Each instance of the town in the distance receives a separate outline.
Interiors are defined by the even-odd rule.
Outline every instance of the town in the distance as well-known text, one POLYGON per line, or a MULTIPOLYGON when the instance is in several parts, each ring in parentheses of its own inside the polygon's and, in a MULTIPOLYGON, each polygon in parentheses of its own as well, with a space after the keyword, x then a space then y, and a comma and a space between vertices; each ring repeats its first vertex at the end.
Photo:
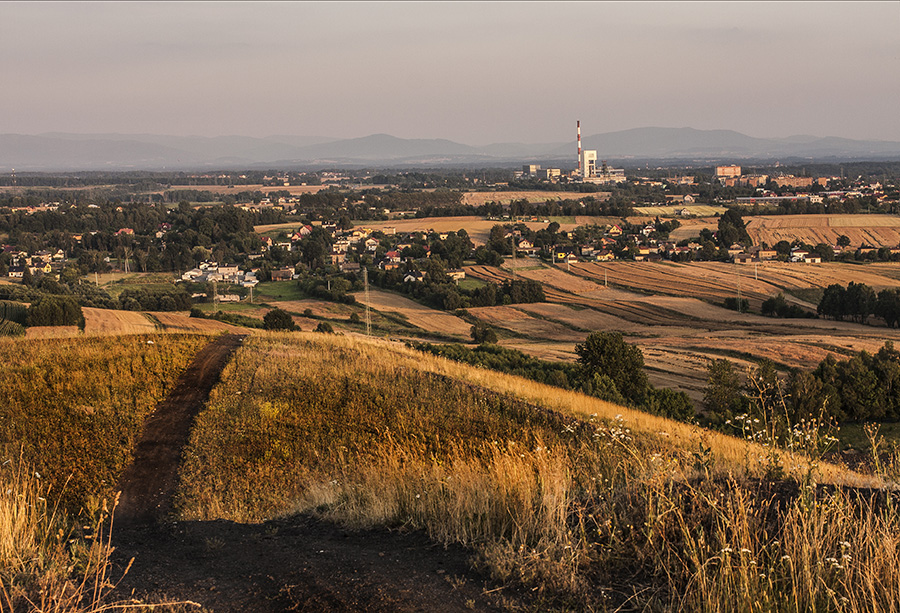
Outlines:
POLYGON ((614 166, 582 146, 580 121, 568 168, 539 163, 491 168, 349 168, 142 172, 5 173, 0 180, 0 300, 53 303, 43 318, 4 322, 6 333, 38 336, 74 324, 87 332, 113 327, 282 326, 384 336, 409 342, 468 343, 486 338, 536 359, 564 362, 575 360, 575 347, 593 329, 616 329, 642 349, 652 383, 684 394, 702 414, 710 360, 726 355, 744 369, 765 357, 785 368, 814 368, 824 357, 860 350, 877 351, 900 317, 895 265, 900 259, 900 164, 889 162, 744 161, 720 160, 614 166))

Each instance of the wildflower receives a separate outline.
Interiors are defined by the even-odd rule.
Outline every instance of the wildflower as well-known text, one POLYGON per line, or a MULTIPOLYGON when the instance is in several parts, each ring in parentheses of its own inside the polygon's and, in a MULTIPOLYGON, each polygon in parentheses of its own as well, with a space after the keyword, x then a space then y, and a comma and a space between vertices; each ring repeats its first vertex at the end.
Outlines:
POLYGON ((752 553, 751 552, 749 549, 743 548, 740 551, 741 554, 747 553, 748 554, 752 553))

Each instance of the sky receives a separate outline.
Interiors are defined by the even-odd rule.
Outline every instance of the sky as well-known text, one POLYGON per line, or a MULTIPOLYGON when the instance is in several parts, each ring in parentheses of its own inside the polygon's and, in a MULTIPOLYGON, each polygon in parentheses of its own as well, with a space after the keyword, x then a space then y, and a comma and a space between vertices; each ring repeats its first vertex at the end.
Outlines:
POLYGON ((158 2, 0 2, 0 133, 37 134, 50 132, 194 135, 308 135, 348 138, 384 133, 404 138, 444 138, 476 146, 499 142, 545 143, 571 141, 576 119, 586 135, 650 126, 734 130, 756 137, 783 137, 800 134, 900 141, 900 1, 883 2, 158 2))

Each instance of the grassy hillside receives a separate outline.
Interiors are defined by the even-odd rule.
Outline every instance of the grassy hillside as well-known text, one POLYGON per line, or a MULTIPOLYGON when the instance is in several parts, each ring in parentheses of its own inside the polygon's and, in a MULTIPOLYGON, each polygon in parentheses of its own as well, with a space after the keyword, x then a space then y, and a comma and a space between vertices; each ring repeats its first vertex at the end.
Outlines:
POLYGON ((462 365, 386 343, 314 334, 267 334, 254 337, 226 369, 194 431, 182 473, 181 512, 186 518, 250 521, 301 510, 356 525, 381 524, 425 529, 437 542, 459 542, 471 548, 477 564, 504 584, 525 586, 545 606, 569 609, 738 610, 890 610, 900 599, 900 524, 890 499, 848 487, 882 483, 816 460, 775 451, 771 446, 726 437, 513 377, 462 365))
POLYGON ((209 341, 208 335, 151 335, 54 339, 0 339, 0 451, 4 459, 20 457, 37 471, 56 499, 71 512, 78 513, 90 499, 112 498, 114 486, 123 467, 129 461, 132 445, 144 418, 165 395, 199 348, 209 341))

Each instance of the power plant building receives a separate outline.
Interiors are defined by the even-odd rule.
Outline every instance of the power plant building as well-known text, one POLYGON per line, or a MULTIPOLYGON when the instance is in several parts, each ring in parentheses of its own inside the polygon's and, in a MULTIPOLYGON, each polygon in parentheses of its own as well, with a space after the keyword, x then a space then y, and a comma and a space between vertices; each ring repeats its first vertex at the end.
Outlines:
POLYGON ((577 121, 577 139, 578 167, 574 176, 584 182, 603 184, 614 183, 618 183, 626 181, 624 169, 619 169, 609 168, 604 160, 599 170, 597 167, 597 160, 598 158, 596 150, 583 150, 581 144, 581 136, 580 121, 577 121))

